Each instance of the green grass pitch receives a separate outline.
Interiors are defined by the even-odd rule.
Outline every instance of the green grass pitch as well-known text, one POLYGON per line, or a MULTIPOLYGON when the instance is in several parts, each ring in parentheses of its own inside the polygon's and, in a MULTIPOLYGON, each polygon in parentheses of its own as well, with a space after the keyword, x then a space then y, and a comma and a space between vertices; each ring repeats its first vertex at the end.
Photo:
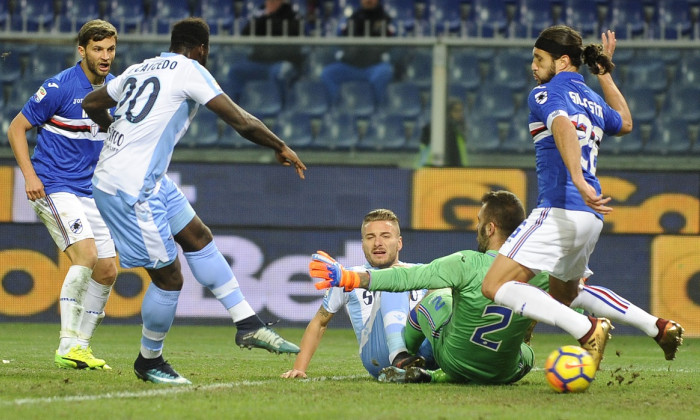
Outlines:
MULTIPOLYGON (((535 369, 516 385, 488 386, 440 384, 384 384, 376 382, 364 371, 357 353, 357 344, 351 329, 329 329, 309 368, 307 380, 285 380, 278 376, 292 366, 294 357, 234 347, 234 327, 174 325, 167 339, 164 356, 182 374, 193 382, 193 386, 171 387, 144 383, 133 376, 132 365, 139 349, 140 325, 102 325, 92 343, 94 353, 112 365, 112 371, 75 371, 55 368, 52 357, 58 342, 58 325, 48 324, 0 323, 0 419, 303 419, 596 419, 700 419, 700 404, 697 393, 700 388, 700 339, 686 339, 675 362, 664 361, 662 350, 648 337, 616 336, 609 342, 601 369, 587 392, 580 394, 555 394, 546 384, 542 368, 548 352, 563 344, 575 344, 567 335, 535 333, 532 343, 537 356, 535 369)), ((303 329, 277 329, 288 339, 299 343, 303 329)))

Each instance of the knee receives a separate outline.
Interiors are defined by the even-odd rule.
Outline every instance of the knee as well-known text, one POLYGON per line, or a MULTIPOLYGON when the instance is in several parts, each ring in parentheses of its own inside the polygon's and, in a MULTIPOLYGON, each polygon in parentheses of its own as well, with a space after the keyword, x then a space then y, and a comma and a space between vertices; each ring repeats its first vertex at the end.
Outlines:
POLYGON ((115 283, 118 272, 115 259, 114 258, 110 259, 104 260, 99 260, 97 265, 95 267, 92 278, 98 283, 106 286, 110 286, 115 283))

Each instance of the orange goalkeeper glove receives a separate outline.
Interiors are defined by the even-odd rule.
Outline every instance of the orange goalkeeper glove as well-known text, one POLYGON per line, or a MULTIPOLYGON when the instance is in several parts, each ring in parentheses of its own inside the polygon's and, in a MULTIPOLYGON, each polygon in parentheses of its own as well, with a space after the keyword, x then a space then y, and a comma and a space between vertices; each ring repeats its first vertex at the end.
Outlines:
POLYGON ((333 287, 344 287, 344 291, 350 291, 360 286, 360 278, 357 272, 347 270, 339 263, 328 254, 320 250, 313 254, 309 267, 309 275, 313 278, 324 279, 314 284, 317 290, 333 287))

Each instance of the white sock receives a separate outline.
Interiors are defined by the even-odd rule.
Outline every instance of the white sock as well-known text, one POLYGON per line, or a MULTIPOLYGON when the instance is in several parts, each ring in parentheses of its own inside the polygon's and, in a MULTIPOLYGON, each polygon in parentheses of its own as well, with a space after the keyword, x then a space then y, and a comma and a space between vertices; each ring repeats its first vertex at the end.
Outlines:
POLYGON ((656 324, 658 318, 639 308, 607 288, 591 285, 579 286, 579 293, 576 299, 572 302, 571 307, 584 309, 596 317, 602 317, 638 328, 649 336, 654 337, 659 333, 656 324))
POLYGON ((577 339, 582 337, 591 329, 591 323, 587 317, 558 302, 543 290, 529 284, 515 281, 509 281, 501 286, 494 297, 494 302, 512 309, 518 314, 537 321, 561 328, 577 339))
POLYGON ((90 279, 83 304, 84 308, 84 313, 78 336, 77 344, 86 349, 96 329, 102 321, 105 315, 104 310, 111 291, 113 287, 100 284, 93 279, 90 279))
POLYGON ((242 300, 242 301, 227 309, 231 316, 234 323, 247 318, 256 314, 250 305, 246 300, 242 300))
POLYGON ((75 346, 83 316, 84 310, 83 303, 88 283, 92 274, 92 269, 83 266, 73 265, 69 269, 65 277, 60 293, 59 305, 61 320, 60 340, 58 350, 59 354, 63 355, 67 353, 71 348, 75 346))

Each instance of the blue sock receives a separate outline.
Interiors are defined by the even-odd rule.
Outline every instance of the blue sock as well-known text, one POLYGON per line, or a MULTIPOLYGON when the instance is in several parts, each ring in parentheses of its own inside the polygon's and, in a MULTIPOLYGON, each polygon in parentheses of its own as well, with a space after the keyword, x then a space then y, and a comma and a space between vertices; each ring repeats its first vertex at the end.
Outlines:
POLYGON ((200 250, 195 252, 186 252, 184 255, 194 276, 199 283, 211 290, 214 295, 223 305, 227 310, 245 299, 241 291, 238 283, 228 263, 220 252, 213 241, 200 250))
POLYGON ((403 336, 403 334, 406 324, 407 314, 409 310, 409 300, 407 292, 399 292, 395 293, 389 292, 382 292, 380 300, 380 309, 382 314, 389 353, 390 361, 393 361, 397 354, 407 351, 403 336))
POLYGON ((161 354, 165 337, 171 326, 174 319, 180 291, 169 291, 163 290, 151 283, 144 296, 141 309, 143 325, 141 343, 141 349, 142 355, 146 358, 153 358, 157 357, 161 354))

